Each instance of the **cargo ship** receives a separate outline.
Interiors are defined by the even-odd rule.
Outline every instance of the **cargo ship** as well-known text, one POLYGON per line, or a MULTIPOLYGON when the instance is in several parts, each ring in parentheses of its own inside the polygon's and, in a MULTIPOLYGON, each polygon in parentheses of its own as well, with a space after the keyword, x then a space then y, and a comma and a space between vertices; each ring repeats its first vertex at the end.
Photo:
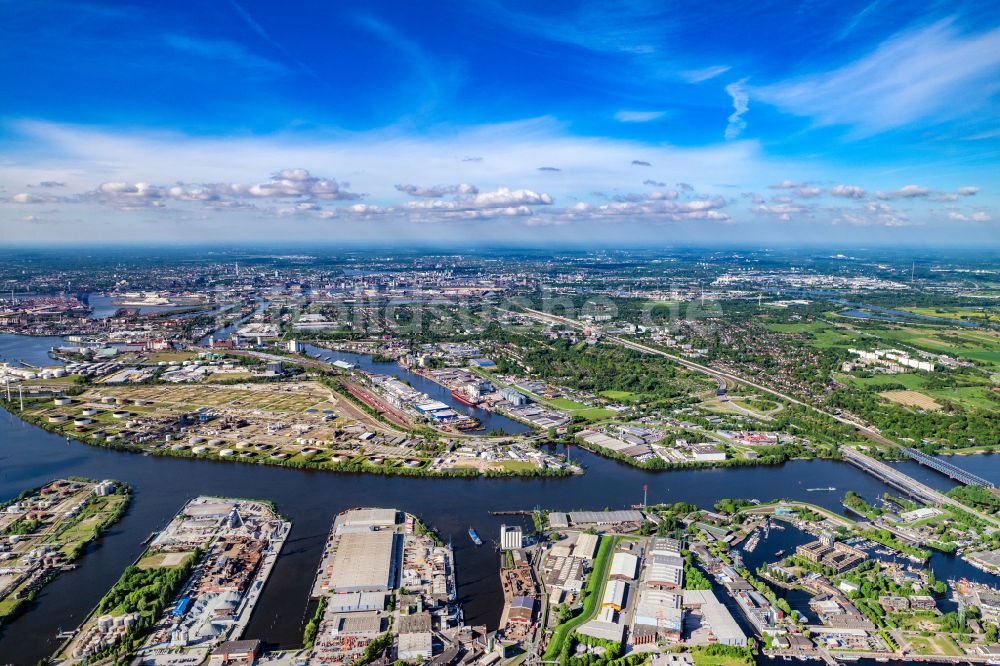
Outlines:
POLYGON ((470 538, 476 546, 481 546, 483 542, 474 529, 471 527, 467 530, 470 538))
POLYGON ((456 389, 451 391, 451 395, 454 399, 463 404, 468 406, 473 407, 477 406, 478 402, 468 397, 465 393, 461 391, 456 389))

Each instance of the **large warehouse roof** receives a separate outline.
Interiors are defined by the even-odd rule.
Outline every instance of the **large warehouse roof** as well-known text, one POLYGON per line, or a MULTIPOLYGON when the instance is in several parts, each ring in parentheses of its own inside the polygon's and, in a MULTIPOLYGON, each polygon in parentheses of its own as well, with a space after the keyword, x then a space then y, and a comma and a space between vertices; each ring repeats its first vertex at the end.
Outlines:
POLYGON ((575 547, 573 551, 573 556, 586 559, 591 561, 596 555, 599 541, 599 537, 595 534, 580 533, 577 538, 575 547))
POLYGON ((609 575, 612 577, 622 577, 634 580, 637 576, 639 559, 634 555, 622 552, 618 552, 614 554, 611 565, 611 570, 609 575))
POLYGON ((569 518, 572 523, 576 525, 584 524, 605 525, 633 522, 634 523, 642 523, 644 519, 642 513, 637 510, 620 510, 616 511, 577 511, 569 513, 569 518))
POLYGON ((683 594, 684 606, 699 607, 701 611, 703 618, 720 644, 727 645, 743 646, 747 644, 747 638, 726 607, 720 603, 713 592, 709 590, 685 590, 683 594))
POLYGON ((682 624, 681 596, 673 593, 650 589, 644 589, 639 594, 634 613, 634 624, 653 626, 676 631, 681 631, 682 624))
POLYGON ((330 590, 337 593, 364 591, 386 591, 394 587, 396 556, 398 545, 397 535, 392 531, 385 530, 365 532, 347 532, 339 538, 334 558, 330 580, 330 590))
POLYGON ((371 508, 357 509, 344 512, 337 517, 336 522, 338 527, 387 527, 397 524, 397 511, 393 509, 371 508))

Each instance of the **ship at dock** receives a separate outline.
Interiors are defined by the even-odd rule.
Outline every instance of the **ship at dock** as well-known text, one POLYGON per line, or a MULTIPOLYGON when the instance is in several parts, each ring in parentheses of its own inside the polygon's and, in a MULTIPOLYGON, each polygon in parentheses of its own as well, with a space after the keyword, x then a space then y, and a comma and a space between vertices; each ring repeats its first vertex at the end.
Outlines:
POLYGON ((457 401, 463 404, 471 407, 475 407, 478 405, 478 401, 471 398, 465 393, 460 390, 456 389, 451 391, 451 396, 457 401))

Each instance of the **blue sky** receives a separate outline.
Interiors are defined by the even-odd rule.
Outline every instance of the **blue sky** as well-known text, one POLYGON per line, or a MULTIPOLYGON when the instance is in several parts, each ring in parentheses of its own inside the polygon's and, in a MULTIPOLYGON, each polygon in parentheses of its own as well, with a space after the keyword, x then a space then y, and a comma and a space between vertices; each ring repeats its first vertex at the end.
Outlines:
POLYGON ((295 5, 245 0, 208 3, 0 2, 0 237, 10 242, 251 240, 315 238, 358 241, 666 244, 697 242, 997 245, 1000 213, 1000 5, 986 1, 934 3, 887 2, 720 3, 612 2, 303 3, 295 5))

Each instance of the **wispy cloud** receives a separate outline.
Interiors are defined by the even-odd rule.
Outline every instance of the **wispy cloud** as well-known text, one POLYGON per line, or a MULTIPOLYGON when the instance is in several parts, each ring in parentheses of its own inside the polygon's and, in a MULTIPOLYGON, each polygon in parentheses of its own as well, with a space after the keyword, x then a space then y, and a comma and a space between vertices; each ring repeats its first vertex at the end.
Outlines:
POLYGON ((727 125, 724 136, 726 140, 732 140, 738 138, 739 136, 746 127, 746 122, 742 117, 749 109, 749 97, 743 86, 745 81, 739 81, 730 84, 725 87, 725 91, 729 94, 732 99, 733 107, 733 112, 728 116, 727 125))
POLYGON ((280 74, 288 71, 286 67, 280 63, 259 56, 251 52, 243 45, 233 41, 208 39, 179 34, 168 34, 163 36, 163 40, 166 45, 175 50, 207 59, 226 62, 238 65, 246 69, 268 74, 280 74))
POLYGON ((731 70, 731 66, 720 66, 707 67, 702 69, 688 70, 681 73, 682 78, 691 83, 698 83, 715 78, 731 70))
POLYGON ((996 119, 995 107, 987 107, 988 100, 1000 90, 1000 27, 975 34, 961 34, 953 21, 943 21, 912 31, 902 33, 884 42, 872 52, 856 61, 832 70, 770 85, 753 87, 750 92, 753 97, 792 114, 812 118, 816 125, 852 125, 857 136, 864 136, 926 120, 930 121, 980 112, 983 107, 996 119))
POLYGON ((640 111, 630 110, 620 110, 614 114, 614 118, 620 122, 629 123, 644 123, 654 121, 662 118, 667 115, 667 111, 661 110, 640 111))
POLYGON ((461 194, 465 195, 478 193, 478 189, 474 185, 464 184, 454 185, 445 185, 421 186, 409 184, 403 185, 395 185, 396 190, 407 194, 411 196, 427 198, 439 198, 451 194, 461 194))
POLYGON ((912 184, 906 185, 898 189, 889 191, 876 191, 875 197, 882 200, 903 199, 911 199, 925 197, 929 196, 932 191, 928 188, 912 184))
POLYGON ((968 214, 956 211, 952 211, 948 213, 948 217, 953 220, 967 222, 967 221, 980 222, 988 222, 992 220, 992 217, 987 213, 983 211, 977 211, 968 214))
POLYGON ((321 77, 310 67, 297 58, 280 43, 274 39, 254 17, 235 0, 230 0, 230 4, 246 25, 258 35, 288 58, 301 70, 319 82, 325 83, 321 77))

